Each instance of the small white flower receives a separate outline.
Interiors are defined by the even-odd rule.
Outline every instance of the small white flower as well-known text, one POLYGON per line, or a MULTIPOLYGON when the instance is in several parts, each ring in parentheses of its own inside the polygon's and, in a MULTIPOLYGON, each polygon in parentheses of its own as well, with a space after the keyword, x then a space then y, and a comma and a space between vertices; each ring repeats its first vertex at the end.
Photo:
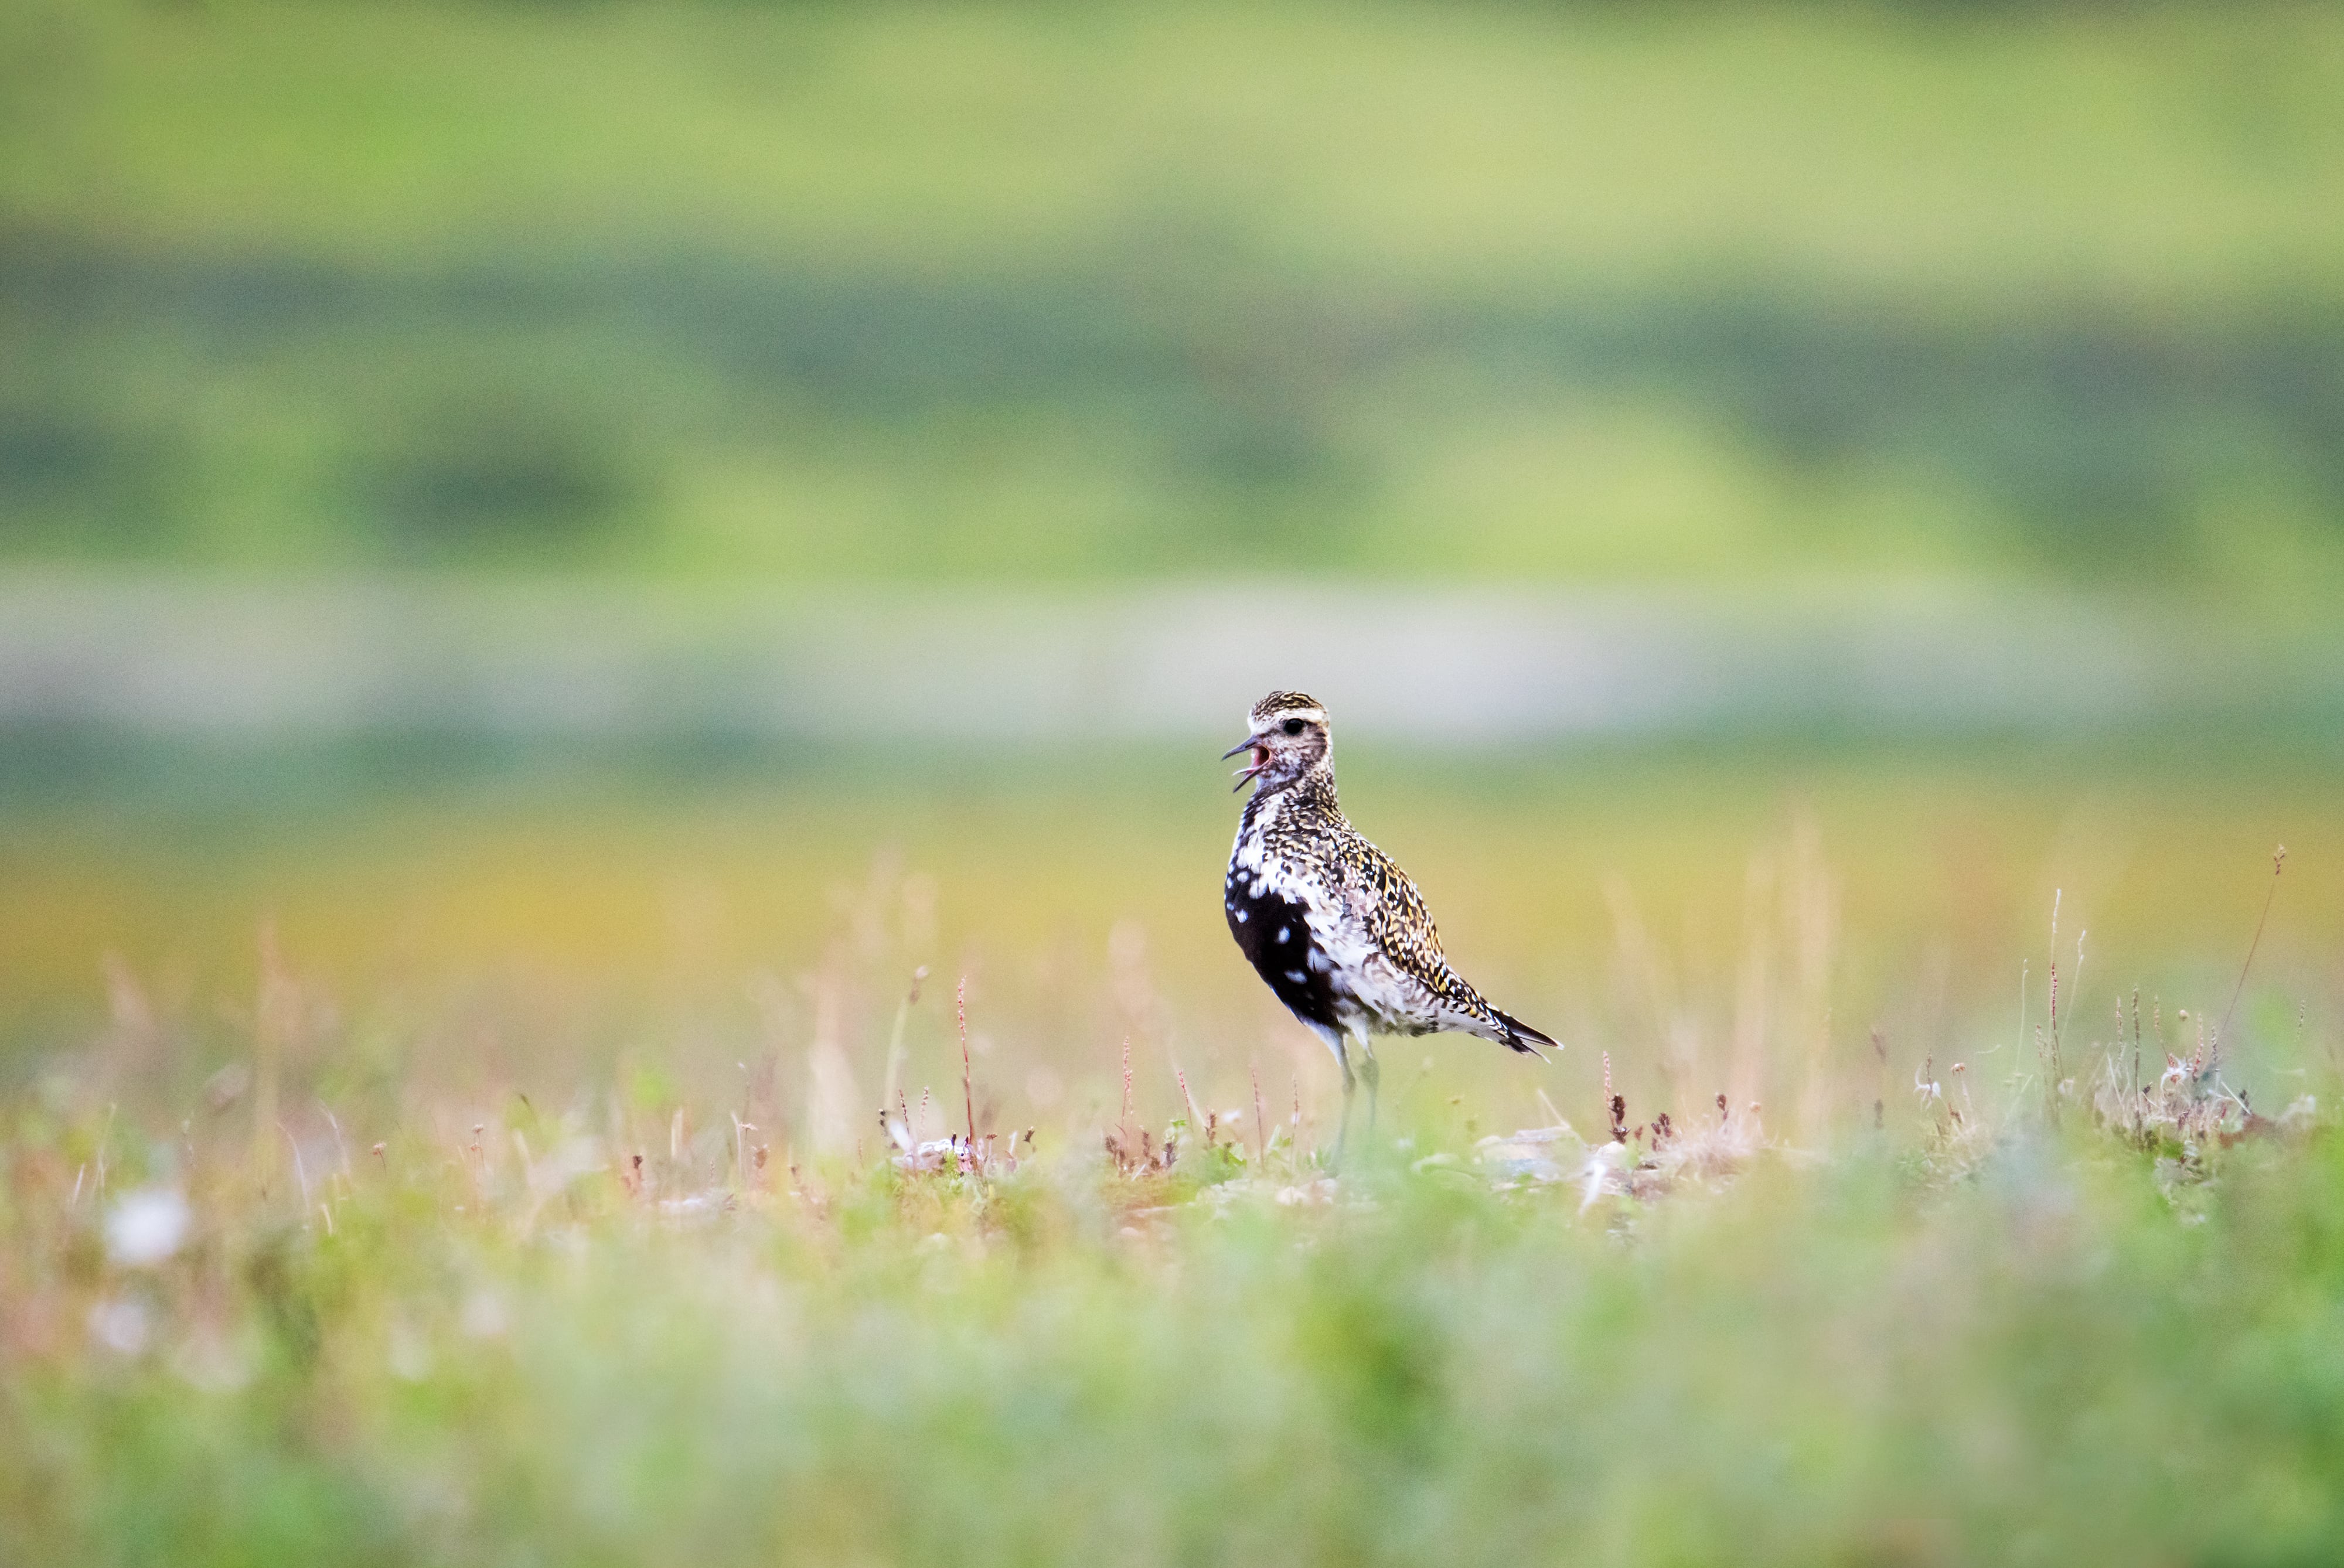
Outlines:
POLYGON ((146 1347, 149 1334, 148 1316, 143 1305, 135 1300, 101 1300, 91 1308, 86 1323, 93 1338, 104 1346, 124 1355, 136 1355, 146 1347))
POLYGON ((1585 1212, 1609 1189, 1626 1190, 1622 1177, 1622 1167, 1632 1162, 1627 1144, 1610 1140, 1590 1151, 1581 1172, 1582 1187, 1581 1211, 1585 1212))
POLYGON ((107 1255, 114 1263, 131 1268, 151 1268, 167 1260, 181 1248, 190 1229, 192 1215, 186 1199, 175 1189, 150 1186, 126 1193, 115 1203, 105 1222, 107 1255))

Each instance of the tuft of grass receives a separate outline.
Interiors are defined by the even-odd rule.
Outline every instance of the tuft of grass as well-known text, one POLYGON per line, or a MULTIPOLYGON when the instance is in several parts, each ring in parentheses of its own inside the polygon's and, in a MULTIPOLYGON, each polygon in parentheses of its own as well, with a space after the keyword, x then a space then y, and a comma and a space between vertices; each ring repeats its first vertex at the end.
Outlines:
POLYGON ((259 1102, 126 1113, 96 1080, 61 1076, 0 1106, 0 1555, 20 1562, 1995 1562, 2313 1561, 2344 1546, 2344 1500, 2334 1490, 2344 1391, 2332 1348, 2344 1310, 2344 1137, 2310 1098, 2271 1120, 2185 1073, 2132 1097, 2107 1078, 2055 1125, 2031 1085, 1947 1097, 1924 1066, 1921 1115, 1793 1149, 1718 1097, 1698 1126, 1606 1094, 1591 1143, 1563 1122, 1473 1139, 1421 1128, 1329 1180, 1295 1121, 1273 1130, 1194 1107, 1159 1131, 1126 1110, 1101 1144, 992 1137, 966 1087, 960 1128, 924 1143, 910 1112, 858 1156, 752 1158, 744 1117, 663 1101, 649 1149, 593 1095, 485 1118, 413 1092, 367 1145, 326 1108, 259 1102))

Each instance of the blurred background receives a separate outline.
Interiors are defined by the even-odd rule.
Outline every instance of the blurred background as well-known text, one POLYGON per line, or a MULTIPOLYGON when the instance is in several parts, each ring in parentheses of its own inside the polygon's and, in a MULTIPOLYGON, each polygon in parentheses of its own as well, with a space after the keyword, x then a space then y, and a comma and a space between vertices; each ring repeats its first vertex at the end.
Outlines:
POLYGON ((966 974, 977 1071, 1005 1120, 1078 1125, 1111 1098, 1126 1037, 1160 1111, 1175 1063, 1230 1105, 1250 1077, 1325 1104, 1332 1067, 1242 966, 1221 927, 1217 880, 1237 811, 1216 758, 1263 689, 1303 686, 1333 708, 1347 806, 1424 885, 1462 969, 1574 1049, 1539 1079, 1469 1041, 1397 1047, 1425 1102, 1514 1126, 1541 1088, 1589 1122, 1603 1050, 1640 1098, 1803 1095, 1808 1131, 1959 1057, 2024 1069, 2053 951, 2091 1028, 2136 985, 2173 1012, 2227 1001, 2284 839, 2288 872, 2245 1007, 2246 1082, 2278 1096, 2344 986, 2344 9, 2320 4, 1578 3, 1130 5, 5 0, 0 6, 0 1077, 109 1061, 135 1091, 186 1094, 277 1028, 322 1096, 756 1093, 817 1142, 894 1081, 948 1083, 958 1056, 941 986, 966 974))

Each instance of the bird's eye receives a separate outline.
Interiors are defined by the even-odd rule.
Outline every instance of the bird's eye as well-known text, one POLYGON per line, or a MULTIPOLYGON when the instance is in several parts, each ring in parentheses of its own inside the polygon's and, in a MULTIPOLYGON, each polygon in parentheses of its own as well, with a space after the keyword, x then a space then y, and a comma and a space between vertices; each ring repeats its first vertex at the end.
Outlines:
POLYGON ((1290 736, 1301 735, 1306 726, 1305 722, 1298 718, 1290 718, 1282 724, 1283 733, 1290 736))

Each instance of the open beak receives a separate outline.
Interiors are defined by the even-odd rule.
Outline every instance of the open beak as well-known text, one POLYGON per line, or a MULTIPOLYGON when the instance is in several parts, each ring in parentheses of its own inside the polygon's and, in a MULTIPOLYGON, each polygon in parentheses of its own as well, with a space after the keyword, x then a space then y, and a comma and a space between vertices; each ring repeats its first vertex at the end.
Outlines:
POLYGON ((1248 764, 1236 771, 1237 783, 1233 786, 1232 793, 1242 788, 1267 766, 1268 760, 1268 748, 1258 744, 1257 738, 1250 736, 1225 753, 1222 760, 1227 760, 1241 753, 1249 751, 1253 754, 1248 764))

